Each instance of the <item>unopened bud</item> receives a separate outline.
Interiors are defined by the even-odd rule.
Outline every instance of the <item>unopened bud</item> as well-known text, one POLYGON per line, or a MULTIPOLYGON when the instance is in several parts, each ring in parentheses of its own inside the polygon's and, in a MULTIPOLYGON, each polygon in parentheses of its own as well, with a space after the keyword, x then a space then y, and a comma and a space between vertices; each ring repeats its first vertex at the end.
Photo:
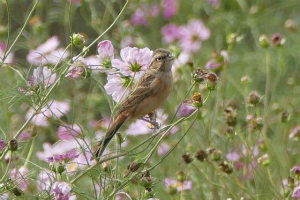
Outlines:
POLYGON ((283 34, 277 33, 275 33, 271 38, 271 42, 273 46, 278 47, 284 44, 285 40, 282 35, 283 34))
POLYGON ((228 174, 231 174, 233 170, 233 166, 227 161, 225 161, 227 160, 223 161, 219 164, 219 168, 224 172, 228 174))
POLYGON ((138 163, 134 161, 130 163, 127 168, 129 171, 130 172, 135 172, 141 167, 142 163, 138 163))
POLYGON ((193 102, 196 107, 201 107, 203 103, 201 93, 199 92, 195 92, 197 93, 194 93, 192 98, 193 102))
POLYGON ((189 153, 186 153, 182 155, 182 158, 184 162, 188 164, 192 162, 193 160, 193 159, 190 155, 189 153))
POLYGON ((225 112, 225 116, 227 125, 232 126, 234 127, 237 123, 237 114, 235 109, 234 111, 232 107, 228 107, 223 111, 225 112))
POLYGON ((269 38, 265 35, 261 35, 259 39, 260 46, 264 48, 268 48, 270 45, 270 43, 269 38))
POLYGON ((72 42, 73 44, 77 46, 80 46, 84 44, 85 40, 83 36, 84 35, 78 34, 80 33, 76 34, 74 33, 72 37, 71 36, 72 42))
POLYGON ((225 135, 230 139, 231 139, 235 136, 235 132, 233 127, 230 126, 226 128, 225 135))
POLYGON ((60 163, 57 167, 57 171, 60 175, 61 174, 65 171, 65 165, 60 163))
POLYGON ((290 31, 293 32, 297 32, 298 28, 294 20, 290 19, 288 19, 285 23, 285 28, 290 31))
POLYGON ((251 80, 249 76, 244 76, 241 78, 241 82, 245 84, 249 83, 250 81, 251 83, 251 80))
POLYGON ((290 188, 294 188, 295 184, 294 182, 294 178, 290 177, 288 177, 288 185, 286 185, 290 188))
POLYGON ((112 164, 111 161, 105 161, 107 162, 103 162, 102 165, 103 169, 105 172, 109 172, 112 168, 112 164))
POLYGON ((13 187, 12 193, 16 196, 20 196, 24 193, 23 192, 20 188, 15 187, 14 189, 13 187))
POLYGON ((270 163, 270 159, 268 155, 269 154, 266 154, 262 155, 262 156, 258 158, 258 163, 262 164, 264 166, 268 166, 270 163))
POLYGON ((226 39, 228 44, 235 44, 237 40, 237 36, 238 38, 237 34, 233 33, 231 33, 227 35, 227 39, 226 39))
POLYGON ((180 182, 184 182, 186 179, 186 177, 183 171, 178 171, 177 174, 177 180, 180 182))
POLYGON ((205 75, 205 77, 207 85, 207 89, 211 91, 214 90, 215 90, 217 81, 218 79, 217 75, 215 73, 209 72, 209 73, 205 75))
POLYGON ((12 151, 17 151, 18 147, 18 141, 15 139, 13 139, 9 141, 8 146, 9 150, 12 151))
POLYGON ((281 122, 283 122, 283 123, 287 121, 289 117, 289 113, 287 111, 283 111, 282 113, 281 111, 281 122))
POLYGON ((260 96, 258 92, 257 91, 254 91, 250 92, 250 93, 248 97, 248 101, 251 106, 258 104, 260 100, 260 96))
POLYGON ((196 159, 202 162, 206 159, 208 155, 207 155, 206 151, 205 151, 201 149, 198 151, 197 150, 196 156, 195 154, 196 159))
POLYGON ((118 144, 121 145, 125 140, 120 132, 116 132, 118 133, 116 135, 118 144))

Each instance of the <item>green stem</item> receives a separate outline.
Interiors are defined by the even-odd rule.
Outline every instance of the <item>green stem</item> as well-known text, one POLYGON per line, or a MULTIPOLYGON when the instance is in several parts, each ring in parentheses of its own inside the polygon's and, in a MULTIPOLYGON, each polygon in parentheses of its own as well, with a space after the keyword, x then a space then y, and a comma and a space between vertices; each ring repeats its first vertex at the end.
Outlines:
MULTIPOLYGON (((4 61, 9 53, 10 53, 15 44, 20 37, 24 30, 29 20, 39 1, 40 0, 36 0, 35 4, 34 5, 26 19, 22 28, 16 38, 13 42, 9 49, 8 48, 7 52, 4 53, 3 58, 4 59, 2 59, 4 63, 4 61)), ((6 1, 7 3, 7 0, 6 1)))

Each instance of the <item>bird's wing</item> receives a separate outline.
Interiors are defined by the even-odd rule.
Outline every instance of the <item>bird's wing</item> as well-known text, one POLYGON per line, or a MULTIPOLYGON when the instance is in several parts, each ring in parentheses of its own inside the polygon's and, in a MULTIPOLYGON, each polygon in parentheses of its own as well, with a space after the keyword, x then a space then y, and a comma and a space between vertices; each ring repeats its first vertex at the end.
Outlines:
POLYGON ((155 91, 151 89, 150 85, 151 85, 155 78, 155 75, 147 73, 145 73, 140 79, 136 85, 133 91, 129 94, 127 98, 122 101, 120 108, 117 112, 118 113, 120 113, 128 109, 133 107, 146 98, 154 94, 155 91))

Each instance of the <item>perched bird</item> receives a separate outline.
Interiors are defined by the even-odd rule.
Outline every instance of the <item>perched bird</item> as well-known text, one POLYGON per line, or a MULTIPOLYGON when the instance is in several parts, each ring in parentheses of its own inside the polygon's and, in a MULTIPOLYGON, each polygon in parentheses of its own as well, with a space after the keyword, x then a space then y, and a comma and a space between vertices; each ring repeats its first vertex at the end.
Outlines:
POLYGON ((139 80, 130 94, 120 103, 120 107, 116 112, 116 119, 109 128, 107 132, 102 141, 98 144, 95 152, 95 156, 99 159, 102 155, 106 147, 115 134, 125 121, 131 119, 145 116, 146 115, 151 113, 160 106, 161 106, 166 99, 169 95, 172 89, 173 83, 172 71, 171 70, 174 59, 172 55, 168 50, 162 49, 156 49, 153 54, 151 62, 147 70, 139 80))

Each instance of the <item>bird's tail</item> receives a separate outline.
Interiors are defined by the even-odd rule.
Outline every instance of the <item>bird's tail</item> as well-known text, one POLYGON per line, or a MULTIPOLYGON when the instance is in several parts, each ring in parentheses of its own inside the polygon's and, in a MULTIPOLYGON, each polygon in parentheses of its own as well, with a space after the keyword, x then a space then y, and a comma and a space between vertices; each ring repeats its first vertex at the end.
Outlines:
POLYGON ((104 139, 101 140, 97 146, 95 153, 95 155, 97 158, 98 159, 101 157, 105 149, 110 141, 122 125, 126 120, 128 118, 128 114, 125 112, 121 112, 116 119, 110 127, 104 138, 104 139))

